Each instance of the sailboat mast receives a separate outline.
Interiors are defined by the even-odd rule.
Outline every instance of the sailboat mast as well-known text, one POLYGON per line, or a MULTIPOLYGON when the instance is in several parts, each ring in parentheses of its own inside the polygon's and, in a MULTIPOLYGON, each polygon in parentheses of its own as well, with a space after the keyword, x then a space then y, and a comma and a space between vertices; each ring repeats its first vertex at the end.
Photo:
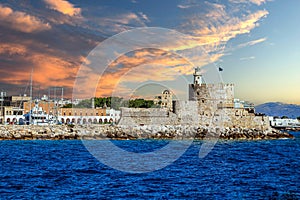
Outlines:
POLYGON ((30 102, 29 107, 30 105, 29 110, 29 123, 31 126, 32 122, 32 115, 31 117, 32 113, 31 114, 32 110, 31 112, 32 108, 32 82, 33 68, 32 69, 30 77, 30 102))

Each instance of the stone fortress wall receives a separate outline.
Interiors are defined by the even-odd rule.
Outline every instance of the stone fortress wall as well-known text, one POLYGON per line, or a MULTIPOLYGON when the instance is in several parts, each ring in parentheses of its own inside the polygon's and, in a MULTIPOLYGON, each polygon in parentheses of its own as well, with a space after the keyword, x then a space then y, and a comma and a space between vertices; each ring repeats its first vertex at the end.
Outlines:
POLYGON ((189 101, 173 101, 172 109, 162 108, 153 108, 149 109, 137 108, 121 108, 122 114, 119 125, 191 125, 206 127, 235 128, 254 129, 265 131, 269 131, 272 129, 269 123, 268 117, 264 116, 256 116, 254 110, 243 108, 234 108, 234 84, 225 84, 221 83, 217 84, 208 84, 204 83, 199 68, 196 68, 194 75, 194 83, 189 85, 189 101))
POLYGON ((176 122, 177 118, 175 114, 171 112, 166 108, 148 108, 150 109, 142 108, 127 108, 123 107, 122 109, 121 107, 121 116, 120 120, 118 124, 121 125, 133 125, 131 126, 138 125, 152 125, 171 124, 176 124, 176 122))

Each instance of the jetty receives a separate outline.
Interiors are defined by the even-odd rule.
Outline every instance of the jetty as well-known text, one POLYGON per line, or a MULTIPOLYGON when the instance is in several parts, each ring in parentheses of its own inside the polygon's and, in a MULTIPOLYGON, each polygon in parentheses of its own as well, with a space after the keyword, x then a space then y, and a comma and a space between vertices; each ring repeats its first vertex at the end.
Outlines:
POLYGON ((285 139, 291 139, 295 137, 291 134, 273 129, 269 131, 264 131, 253 129, 227 128, 222 129, 216 128, 211 128, 199 126, 184 126, 180 125, 176 126, 170 126, 166 125, 160 126, 153 125, 135 126, 123 126, 101 125, 77 125, 73 126, 63 125, 39 126, 28 125, 20 126, 21 125, 13 126, 8 126, 2 125, 0 128, 0 140, 82 140, 101 140, 110 139, 114 140, 153 139, 164 139, 187 140, 219 139, 224 140, 262 140, 285 139))

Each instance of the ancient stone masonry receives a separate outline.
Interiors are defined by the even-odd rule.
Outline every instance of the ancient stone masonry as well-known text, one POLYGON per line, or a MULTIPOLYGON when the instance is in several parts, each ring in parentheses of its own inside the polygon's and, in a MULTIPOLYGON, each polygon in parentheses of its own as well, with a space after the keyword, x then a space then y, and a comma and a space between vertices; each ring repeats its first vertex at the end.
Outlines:
POLYGON ((161 125, 168 124, 168 125, 172 124, 177 124, 178 122, 177 116, 172 112, 171 112, 166 108, 148 108, 150 109, 142 108, 121 108, 121 118, 118 124, 121 125, 132 125, 130 126, 139 125, 161 125))
POLYGON ((196 125, 205 127, 236 128, 242 128, 249 129, 253 128, 264 131, 270 131, 271 127, 269 123, 268 117, 262 116, 256 116, 254 112, 244 108, 234 108, 234 85, 221 83, 215 84, 208 84, 204 82, 199 68, 196 68, 194 75, 194 83, 189 85, 189 101, 173 101, 172 109, 166 108, 138 109, 122 108, 122 116, 119 125, 137 125, 141 124, 146 125, 196 125))

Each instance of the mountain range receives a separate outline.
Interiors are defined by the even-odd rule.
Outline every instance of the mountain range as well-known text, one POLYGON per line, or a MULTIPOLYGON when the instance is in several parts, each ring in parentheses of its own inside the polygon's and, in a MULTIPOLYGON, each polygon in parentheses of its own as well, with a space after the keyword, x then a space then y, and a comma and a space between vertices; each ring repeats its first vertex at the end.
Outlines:
POLYGON ((300 105, 292 104, 288 104, 277 102, 270 102, 262 104, 255 106, 255 111, 258 113, 263 113, 269 116, 277 116, 279 117, 286 116, 290 118, 296 118, 300 116, 300 105))

